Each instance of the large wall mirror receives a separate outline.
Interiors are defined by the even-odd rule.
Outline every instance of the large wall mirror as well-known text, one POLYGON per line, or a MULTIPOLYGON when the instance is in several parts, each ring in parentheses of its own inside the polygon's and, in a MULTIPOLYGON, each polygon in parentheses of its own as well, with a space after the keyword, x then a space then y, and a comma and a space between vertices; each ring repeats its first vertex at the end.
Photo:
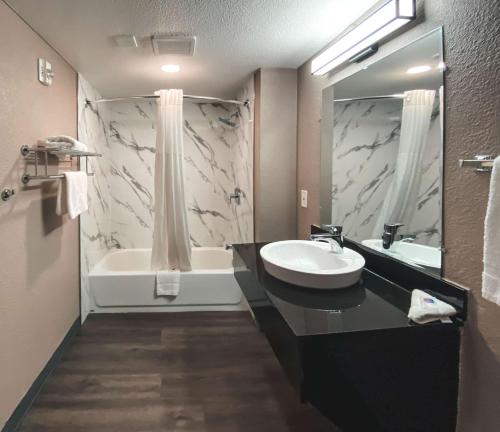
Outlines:
POLYGON ((322 224, 342 225, 346 237, 378 251, 436 274, 441 274, 442 209, 443 91, 443 71, 444 67, 442 29, 437 29, 410 44, 383 58, 364 67, 358 72, 338 82, 323 91, 321 217, 322 224))

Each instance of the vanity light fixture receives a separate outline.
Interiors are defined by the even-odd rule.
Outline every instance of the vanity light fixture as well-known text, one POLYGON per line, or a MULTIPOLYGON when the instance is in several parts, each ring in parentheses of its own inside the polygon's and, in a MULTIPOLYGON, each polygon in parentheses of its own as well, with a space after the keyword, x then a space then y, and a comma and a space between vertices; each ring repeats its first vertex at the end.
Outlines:
POLYGON ((409 74, 418 74, 430 71, 432 69, 431 66, 427 65, 420 65, 418 66, 411 67, 405 71, 409 74))
POLYGON ((311 67, 311 73, 317 75, 322 75, 334 68, 347 61, 354 56, 372 46, 380 40, 409 22, 416 19, 416 0, 389 0, 383 3, 355 27, 350 31, 337 40, 330 46, 312 60, 311 67))
POLYGON ((373 55, 377 52, 378 52, 378 45, 377 43, 373 45, 358 53, 351 57, 348 61, 351 63, 359 63, 373 55))
POLYGON ((160 67, 163 72, 170 73, 176 73, 180 71, 180 66, 176 64, 166 64, 160 67))

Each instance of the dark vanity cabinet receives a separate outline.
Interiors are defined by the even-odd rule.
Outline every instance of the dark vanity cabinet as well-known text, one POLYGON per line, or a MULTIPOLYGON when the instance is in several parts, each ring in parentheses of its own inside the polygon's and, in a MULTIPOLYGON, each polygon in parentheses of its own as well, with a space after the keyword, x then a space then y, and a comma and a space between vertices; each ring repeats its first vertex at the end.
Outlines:
POLYGON ((407 317, 410 304, 411 291, 365 268, 360 285, 340 290, 317 290, 302 288, 282 282, 266 273, 259 254, 260 244, 235 245, 234 254, 235 276, 249 305, 257 326, 265 334, 290 382, 294 386, 303 402, 309 402, 345 432, 450 432, 455 431, 459 370, 460 328, 464 318, 462 310, 453 320, 419 325, 410 322, 407 317))

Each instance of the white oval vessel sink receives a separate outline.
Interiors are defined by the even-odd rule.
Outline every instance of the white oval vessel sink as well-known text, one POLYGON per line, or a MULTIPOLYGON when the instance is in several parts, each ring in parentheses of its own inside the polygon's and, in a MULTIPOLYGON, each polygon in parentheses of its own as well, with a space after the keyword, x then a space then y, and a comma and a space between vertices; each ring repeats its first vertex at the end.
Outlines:
POLYGON ((369 240, 363 240, 362 244, 380 252, 382 252, 393 257, 412 264, 416 264, 425 267, 436 269, 441 269, 441 252, 439 248, 413 243, 398 241, 394 242, 388 250, 383 248, 382 240, 378 239, 371 239, 369 240))
POLYGON ((354 285, 359 281, 365 262, 364 258, 358 253, 345 247, 342 253, 335 253, 331 251, 331 246, 327 243, 311 241, 290 240, 276 242, 265 245, 260 251, 266 271, 273 276, 288 283, 310 288, 325 289, 334 289, 343 288, 354 285))

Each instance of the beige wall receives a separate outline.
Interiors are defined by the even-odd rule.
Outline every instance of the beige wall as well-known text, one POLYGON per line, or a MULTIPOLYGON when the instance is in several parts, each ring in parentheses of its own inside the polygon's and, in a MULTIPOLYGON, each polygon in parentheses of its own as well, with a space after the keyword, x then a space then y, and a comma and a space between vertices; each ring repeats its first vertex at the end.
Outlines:
MULTIPOLYGON (((425 20, 383 46, 377 56, 383 56, 438 26, 444 25, 445 59, 450 69, 445 80, 446 92, 444 199, 444 242, 447 252, 444 258, 444 274, 446 278, 469 288, 472 292, 470 317, 463 334, 462 373, 460 396, 459 430, 463 432, 492 432, 498 430, 500 423, 500 308, 483 300, 480 295, 482 263, 483 225, 487 196, 489 176, 458 168, 458 159, 488 152, 500 155, 500 82, 498 69, 500 64, 500 37, 498 31, 500 24, 500 3, 493 0, 483 0, 471 2, 426 0, 425 5, 425 20)), ((306 238, 311 223, 319 223, 319 190, 321 91, 331 84, 356 71, 361 65, 350 66, 327 77, 310 76, 310 64, 306 63, 299 69, 298 90, 298 189, 309 189, 311 208, 298 210, 298 238, 306 238)))
POLYGON ((272 241, 296 238, 296 172, 297 150, 297 70, 293 69, 273 68, 259 70, 256 74, 255 130, 254 193, 255 235, 256 241, 272 241))
POLYGON ((458 167, 458 159, 486 153, 500 154, 500 2, 493 0, 479 0, 472 2, 458 1, 454 2, 444 1, 445 56, 450 71, 445 80, 446 103, 444 194, 444 242, 447 252, 444 258, 444 276, 472 289, 470 318, 464 332, 462 360, 462 375, 460 431, 500 431, 500 307, 482 299, 480 294, 482 265, 483 231, 490 175, 482 175, 458 167))
POLYGON ((21 144, 34 145, 37 140, 52 134, 67 134, 76 136, 76 105, 77 79, 75 71, 0 0, 0 130, 0 144, 2 152, 0 160, 0 187, 14 187, 17 195, 7 203, 0 201, 0 248, 1 254, 0 277, 0 430, 79 314, 78 222, 55 217, 54 182, 34 183, 23 189, 19 179, 25 168, 19 152, 21 144), (48 88, 37 82, 37 57, 44 57, 52 63, 55 71, 54 84, 48 88))

